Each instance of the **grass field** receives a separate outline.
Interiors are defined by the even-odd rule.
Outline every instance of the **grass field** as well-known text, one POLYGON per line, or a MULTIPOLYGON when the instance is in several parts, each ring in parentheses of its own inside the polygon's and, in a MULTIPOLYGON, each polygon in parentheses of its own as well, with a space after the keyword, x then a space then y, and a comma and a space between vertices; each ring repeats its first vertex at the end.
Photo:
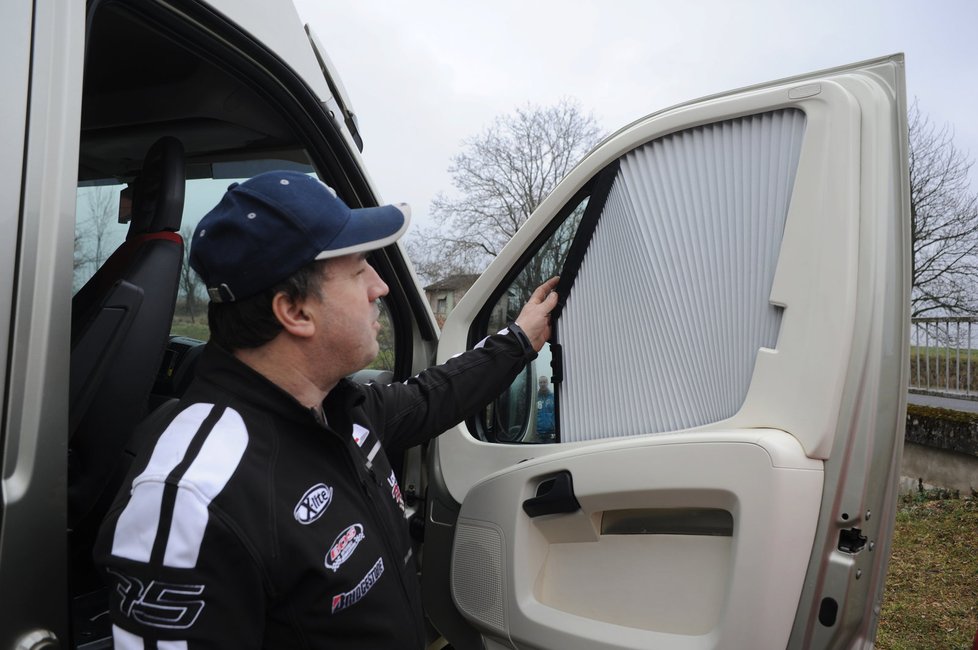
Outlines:
POLYGON ((931 357, 931 359, 942 359, 949 358, 953 360, 960 358, 962 363, 966 363, 969 358, 973 364, 978 363, 978 349, 960 348, 962 349, 952 348, 950 349, 943 347, 932 346, 928 347, 910 345, 910 352, 911 359, 931 357))
POLYGON ((978 620, 978 498, 934 499, 936 492, 905 496, 897 515, 893 545, 875 648, 882 650, 971 650, 978 620))
POLYGON ((911 386, 923 388, 978 391, 978 350, 961 349, 929 348, 910 346, 910 378, 911 386))
POLYGON ((171 334, 188 337, 205 341, 209 339, 210 334, 207 322, 206 314, 196 317, 193 322, 188 318, 180 316, 175 317, 171 326, 171 334))

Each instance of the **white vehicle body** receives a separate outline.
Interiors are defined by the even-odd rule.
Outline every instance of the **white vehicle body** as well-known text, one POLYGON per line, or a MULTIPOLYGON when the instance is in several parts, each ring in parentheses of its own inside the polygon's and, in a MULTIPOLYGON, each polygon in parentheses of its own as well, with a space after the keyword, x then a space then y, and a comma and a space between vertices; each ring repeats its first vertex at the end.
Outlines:
MULTIPOLYGON (((391 288, 394 376, 401 379, 467 348, 489 330, 533 258, 565 230, 572 235, 561 250, 563 300, 555 338, 527 374, 555 376, 560 443, 533 444, 531 390, 519 382, 481 417, 461 424, 404 459, 402 483, 424 525, 422 582, 428 617, 455 648, 865 648, 873 643, 890 542, 904 423, 910 261, 905 96, 901 55, 718 95, 658 112, 613 134, 592 151, 557 187, 452 312, 439 341, 433 318, 401 245, 389 246, 371 259, 391 288), (506 437, 494 428, 508 417, 506 437)), ((33 0, 3 3, 0 30, 3 37, 0 178, 0 304, 2 510, 0 514, 0 648, 108 647, 84 619, 68 530, 68 451, 73 445, 73 254, 83 188, 132 181, 147 149, 161 134, 179 138, 186 150, 187 180, 226 180, 282 163, 316 172, 351 205, 377 205, 380 197, 363 166, 355 115, 331 62, 288 1, 134 0, 130 2, 33 0)))

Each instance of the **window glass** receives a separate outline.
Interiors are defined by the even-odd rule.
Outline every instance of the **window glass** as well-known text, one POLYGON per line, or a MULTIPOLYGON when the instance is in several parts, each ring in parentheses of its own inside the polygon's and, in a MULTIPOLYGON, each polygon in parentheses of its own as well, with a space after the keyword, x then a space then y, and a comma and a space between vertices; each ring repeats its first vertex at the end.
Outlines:
POLYGON ((78 187, 76 194, 76 217, 74 243, 73 278, 73 290, 76 291, 84 285, 111 254, 125 239, 129 224, 119 222, 120 216, 120 194, 127 186, 113 179, 78 187))
MULTIPOLYGON (((545 343, 537 358, 529 364, 504 394, 487 407, 483 417, 484 436, 488 441, 511 443, 543 443, 556 441, 556 389, 552 381, 552 354, 549 343, 545 343)), ((551 277, 560 274, 588 203, 586 196, 567 213, 566 217, 551 236, 542 244, 497 301, 490 312, 485 334, 501 330, 518 316, 519 311, 536 288, 551 277)))
POLYGON ((498 331, 515 319, 523 305, 538 286, 555 275, 559 275, 583 216, 588 201, 587 197, 570 211, 568 215, 551 237, 547 239, 523 268, 498 301, 491 312, 487 333, 498 331))
MULTIPOLYGON (((215 178, 200 178, 188 180, 186 184, 184 208, 181 224, 180 234, 185 243, 178 295, 171 330, 172 336, 183 336, 204 341, 209 340, 209 330, 207 324, 207 304, 208 300, 205 287, 199 277, 189 265, 190 245, 195 228, 206 213, 216 206, 231 183, 245 181, 247 175, 215 178)), ((277 162, 294 167, 294 163, 267 160, 268 161, 245 161, 245 165, 255 166, 263 162, 266 169, 275 169, 277 162)), ((217 175, 224 171, 215 165, 212 172, 217 175)), ((235 169, 237 173, 248 172, 244 169, 235 169)))
POLYGON ((393 373, 395 366, 395 350, 394 325, 387 299, 381 299, 380 303, 380 314, 379 321, 381 326, 378 336, 379 353, 369 367, 371 369, 388 371, 393 373))
MULTIPOLYGON (((197 166, 193 171, 196 176, 206 169, 213 177, 189 179, 186 183, 184 208, 180 234, 185 243, 178 294, 171 326, 171 335, 205 341, 209 340, 206 291, 199 277, 189 265, 190 244, 194 230, 202 217, 218 203, 231 183, 244 181, 254 175, 272 169, 295 169, 309 172, 310 167, 286 160, 255 159, 229 163, 217 163, 203 167, 197 166)), ((126 184, 112 179, 104 181, 85 182, 77 189, 73 290, 78 291, 108 258, 126 239, 128 223, 120 223, 120 215, 127 213, 126 184)), ((381 301, 381 330, 378 336, 380 352, 370 368, 394 371, 394 333, 393 320, 386 302, 381 301)))

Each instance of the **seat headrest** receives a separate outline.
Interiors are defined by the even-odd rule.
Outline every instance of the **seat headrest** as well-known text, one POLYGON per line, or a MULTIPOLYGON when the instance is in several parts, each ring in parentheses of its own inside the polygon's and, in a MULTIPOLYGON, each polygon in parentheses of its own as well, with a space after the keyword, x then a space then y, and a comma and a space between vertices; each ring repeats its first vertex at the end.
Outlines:
POLYGON ((143 166, 136 181, 133 194, 132 215, 127 239, 137 235, 167 231, 179 232, 184 204, 185 184, 184 148, 178 139, 166 135, 155 142, 146 154, 143 166))

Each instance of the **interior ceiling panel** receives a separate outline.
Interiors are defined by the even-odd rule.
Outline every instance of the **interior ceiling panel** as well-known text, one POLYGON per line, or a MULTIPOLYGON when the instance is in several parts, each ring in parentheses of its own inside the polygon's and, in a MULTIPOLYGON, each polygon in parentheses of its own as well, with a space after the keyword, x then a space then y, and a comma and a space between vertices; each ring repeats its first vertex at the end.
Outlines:
POLYGON ((113 177, 128 180, 140 164, 147 148, 162 135, 170 135, 182 140, 188 160, 201 162, 214 158, 231 159, 237 150, 261 148, 286 149, 294 146, 294 135, 260 95, 247 84, 183 46, 149 28, 129 13, 122 4, 108 4, 99 10, 98 20, 93 21, 92 46, 87 54, 82 118, 80 180, 113 177))

